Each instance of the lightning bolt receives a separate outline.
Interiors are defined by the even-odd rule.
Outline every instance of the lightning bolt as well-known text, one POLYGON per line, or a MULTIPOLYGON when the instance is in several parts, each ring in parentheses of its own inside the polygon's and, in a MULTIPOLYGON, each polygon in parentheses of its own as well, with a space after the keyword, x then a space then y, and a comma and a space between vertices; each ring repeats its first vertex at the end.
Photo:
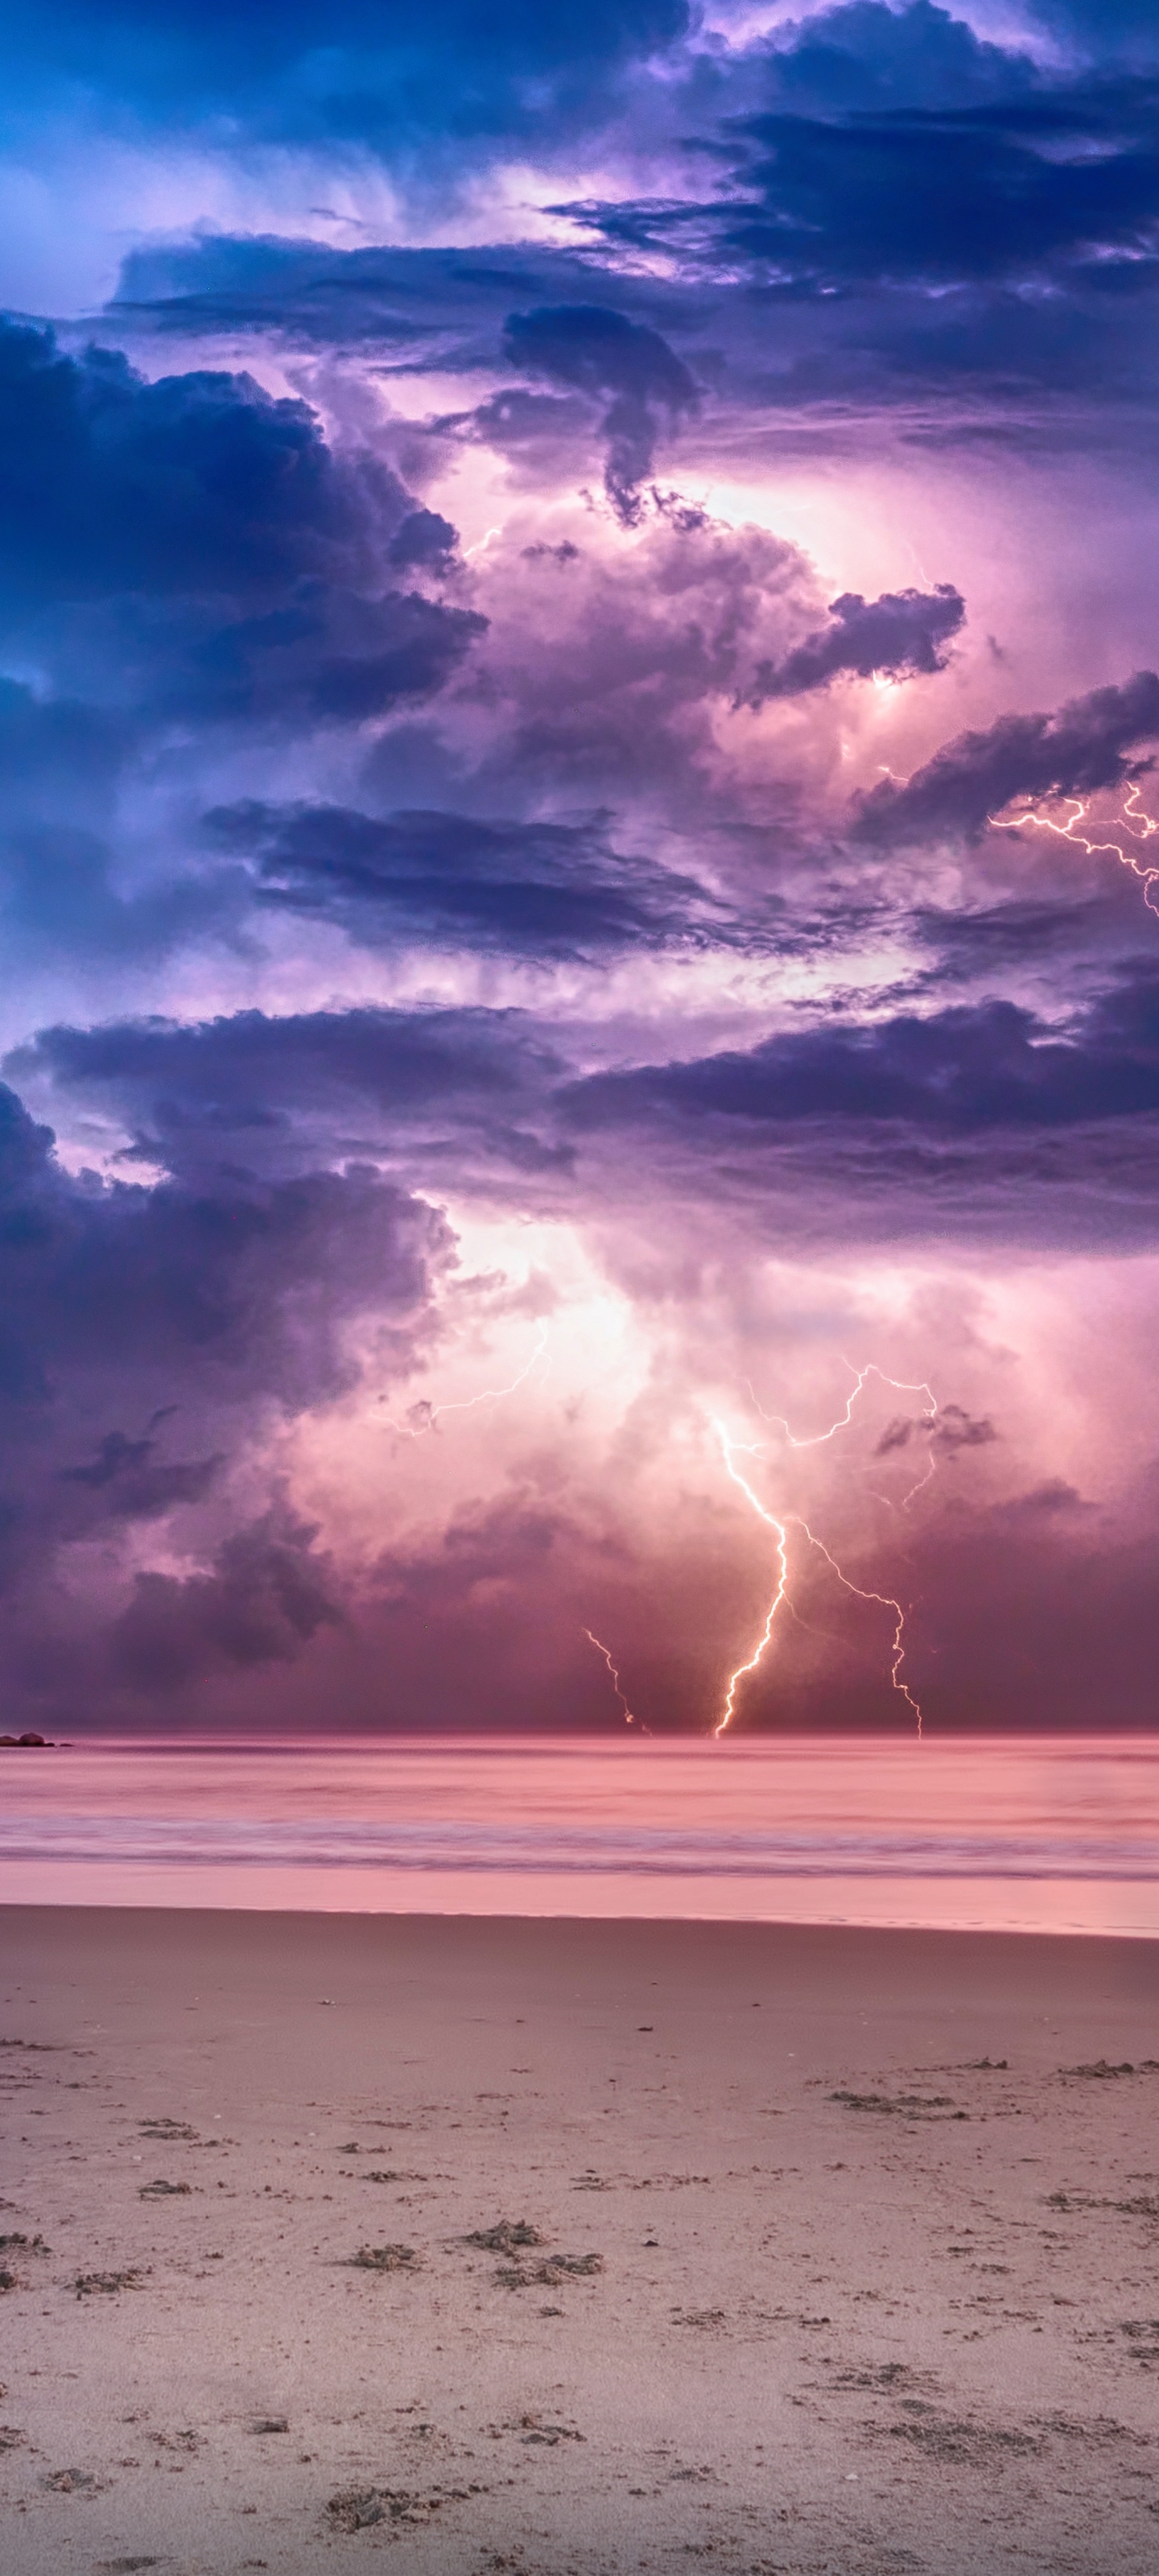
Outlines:
MULTIPOLYGON (((1094 841, 1077 829, 1089 813, 1089 800, 1066 796, 1059 801, 1074 808, 1064 824, 1033 807, 1012 817, 987 817, 992 829, 1017 831, 1029 826, 1046 831, 1091 855, 1111 854, 1142 883, 1144 904, 1159 915, 1159 899, 1153 899, 1153 891, 1159 884, 1159 866, 1148 866, 1120 841, 1094 841)), ((1134 782, 1124 798, 1119 821, 1123 829, 1145 844, 1159 829, 1159 820, 1144 812, 1139 804, 1140 787, 1134 782)))
POLYGON ((752 1655, 735 1669, 729 1678, 723 1713, 714 1731, 717 1739, 726 1732, 733 1718, 737 1688, 742 1679, 757 1669, 770 1642, 777 1613, 787 1594, 788 1580, 787 1527, 766 1509, 744 1475, 737 1470, 733 1459, 738 1448, 748 1455, 760 1455, 757 1445, 734 1443, 723 1424, 714 1417, 713 1426, 719 1440, 727 1474, 740 1489, 759 1518, 775 1532, 779 1573, 777 1587, 768 1609, 762 1633, 752 1655))
POLYGON ((581 1632, 603 1658, 624 1714, 625 1722, 628 1726, 639 1725, 645 1734, 651 1731, 634 1716, 621 1685, 619 1672, 608 1647, 586 1626, 581 1632))
POLYGON ((483 1389, 470 1398, 434 1404, 422 1399, 411 1408, 411 1413, 422 1417, 417 1421, 389 1422, 387 1428, 416 1440, 433 1431, 440 1416, 445 1413, 472 1409, 483 1402, 500 1400, 518 1391, 546 1350, 549 1337, 547 1324, 540 1322, 536 1345, 524 1366, 512 1382, 501 1389, 483 1389))
MULTIPOLYGON (((763 1631, 751 1656, 729 1675, 723 1712, 713 1732, 717 1740, 727 1731, 734 1717, 737 1685, 758 1667, 771 1641, 774 1623, 782 1604, 792 1608, 788 1595, 788 1527, 799 1527, 811 1547, 818 1549, 843 1587, 857 1598, 892 1610, 895 1616, 890 1673, 892 1689, 905 1699, 915 1715, 918 1739, 922 1738, 923 1708, 901 1673, 905 1655, 905 1612, 898 1599, 856 1585, 844 1572, 825 1543, 799 1514, 787 1514, 783 1521, 766 1508, 745 1475, 736 1468, 735 1455, 761 1456, 761 1445, 735 1442, 717 1417, 711 1423, 719 1441, 727 1473, 743 1493, 758 1517, 775 1532, 778 1581, 765 1618, 763 1631)), ((819 1445, 849 1420, 851 1407, 869 1374, 884 1375, 872 1366, 858 1373, 858 1383, 851 1395, 845 1416, 827 1432, 810 1439, 796 1439, 782 1423, 793 1446, 801 1448, 819 1445)), ((884 1379, 891 1386, 930 1393, 928 1387, 910 1387, 907 1383, 884 1379)), ((936 1401, 931 1398, 933 1415, 937 1410, 936 1401)))

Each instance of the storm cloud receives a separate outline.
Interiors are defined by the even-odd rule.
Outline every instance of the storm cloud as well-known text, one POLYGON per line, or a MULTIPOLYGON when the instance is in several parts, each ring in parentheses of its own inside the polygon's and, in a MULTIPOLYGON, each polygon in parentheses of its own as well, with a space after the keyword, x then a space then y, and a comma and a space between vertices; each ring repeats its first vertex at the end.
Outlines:
POLYGON ((756 710, 770 701, 802 695, 846 673, 867 679, 877 674, 892 677, 932 674, 945 666, 946 648, 963 623, 966 605, 952 585, 940 585, 930 596, 913 589, 868 602, 858 594, 845 594, 831 602, 828 626, 810 635, 778 665, 760 663, 744 703, 756 710))
MULTIPOLYGON (((761 1488, 835 1545, 876 1608, 803 1562, 774 1674, 745 1701, 751 1725, 897 1725, 880 1605, 904 1594, 930 1723, 977 1723, 978 1629, 1073 1724, 1105 1669, 1116 1723, 1149 1723, 1159 1416, 1150 1394, 1159 1174, 1154 419, 1159 380, 1159 52, 1146 8, 1039 0, 1018 19, 921 0, 703 16, 676 0, 542 10, 465 0, 237 9, 54 0, 0 44, 10 136, 0 155, 0 904, 9 970, 0 987, 0 1672, 27 1722, 196 1725, 622 1723, 588 1632, 614 1633, 626 1685, 654 1728, 704 1726, 768 1596, 768 1528, 724 1475, 715 1421, 749 1441, 761 1488), (1066 814, 1090 807, 1082 834, 997 828, 1066 814)), ((1012 1724, 1027 1698, 1003 1684, 986 1722, 1012 1724)))
POLYGON ((548 959, 563 959, 723 932, 726 915, 694 882, 641 859, 625 859, 608 846, 599 827, 542 823, 488 822, 451 813, 419 812, 379 818, 334 807, 280 809, 244 805, 218 810, 207 818, 209 830, 224 846, 254 853, 266 901, 341 921, 363 939, 427 941, 548 959))
POLYGON ((658 410, 673 420, 696 405, 696 388, 688 369, 655 331, 606 307, 567 305, 510 316, 504 334, 505 354, 527 373, 544 375, 560 384, 611 398, 601 426, 607 445, 605 486, 614 511, 624 525, 634 524, 641 511, 640 490, 653 471, 658 410))
POLYGON ((1126 684, 1101 687, 1049 714, 1003 715, 984 731, 968 733, 949 743, 903 785, 884 780, 865 797, 857 827, 865 837, 911 840, 942 832, 974 838, 1015 799, 1084 795, 1125 784, 1142 765, 1130 757, 1159 737, 1159 677, 1141 670, 1126 684))

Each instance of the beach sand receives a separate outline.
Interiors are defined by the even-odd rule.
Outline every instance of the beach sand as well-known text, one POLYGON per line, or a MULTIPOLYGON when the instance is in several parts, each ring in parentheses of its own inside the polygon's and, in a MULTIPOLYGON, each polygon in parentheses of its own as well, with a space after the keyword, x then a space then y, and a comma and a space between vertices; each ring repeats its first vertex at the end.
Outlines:
POLYGON ((39 1909, 0 1912, 0 2076, 5 2100, 0 2262, 0 2467, 6 2576, 350 2572, 376 2565, 457 2576, 608 2576, 705 2564, 750 2576, 900 2576, 902 2571, 1154 2576, 1159 2550, 1159 1944, 755 1926, 39 1909))

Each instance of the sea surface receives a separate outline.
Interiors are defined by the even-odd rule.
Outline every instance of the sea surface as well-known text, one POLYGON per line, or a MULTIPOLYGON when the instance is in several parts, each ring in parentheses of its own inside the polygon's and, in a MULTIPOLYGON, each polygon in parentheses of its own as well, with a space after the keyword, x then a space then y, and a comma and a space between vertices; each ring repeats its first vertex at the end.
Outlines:
POLYGON ((83 1741, 49 1750, 0 1751, 0 1902, 251 1907, 271 1909, 772 1920, 1159 1934, 1159 1737, 1110 1739, 606 1740, 387 1739, 83 1741))

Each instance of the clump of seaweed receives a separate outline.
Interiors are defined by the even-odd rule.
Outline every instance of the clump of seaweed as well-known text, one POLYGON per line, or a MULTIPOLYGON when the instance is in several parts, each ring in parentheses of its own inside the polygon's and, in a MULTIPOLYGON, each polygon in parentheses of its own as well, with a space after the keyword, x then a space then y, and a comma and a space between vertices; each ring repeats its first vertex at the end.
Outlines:
POLYGON ((513 2221, 503 2220, 489 2228, 473 2231, 465 2237, 464 2242, 481 2250, 508 2255, 512 2255, 523 2250, 541 2246, 545 2241, 538 2231, 526 2220, 513 2221))
POLYGON ((496 2284, 513 2291, 536 2285, 558 2289, 567 2277, 579 2278, 596 2276, 605 2270, 604 2258, 596 2251, 577 2256, 554 2254, 531 2266, 521 2266, 515 2263, 500 2266, 495 2275, 496 2284))
POLYGON ((133 2267, 121 2271, 93 2272, 75 2276, 72 2286, 78 2299, 99 2295, 115 2295, 125 2290, 135 2290, 140 2287, 145 2276, 139 2268, 133 2267))
POLYGON ((353 2533, 386 2521, 408 2524, 426 2523, 445 2502, 466 2501, 469 2494, 485 2492, 481 2487, 432 2492, 425 2495, 377 2487, 341 2490, 328 2500, 326 2513, 332 2527, 344 2533, 353 2533))
POLYGON ((416 2250, 400 2243, 375 2247, 363 2245, 350 2259, 351 2266, 382 2274, 415 2269, 419 2265, 416 2250))
POLYGON ((858 2112, 900 2116, 912 2119, 943 2115, 957 2121, 968 2120, 969 2114, 955 2107, 950 2096, 890 2095, 878 2092, 860 2092, 843 2088, 830 2094, 828 2099, 858 2112))
POLYGON ((1085 2193, 1059 2190, 1047 2195, 1045 2205, 1055 2211, 1070 2212, 1082 2210, 1107 2210, 1123 2215, 1159 2219, 1159 2196, 1152 2194, 1140 2194, 1118 2199, 1085 2193))
POLYGON ((1097 2061, 1080 2064, 1058 2070, 1063 2078, 1100 2081, 1129 2077, 1156 2069, 1156 2060, 1144 2061, 1140 2064, 1129 2061, 1115 2063, 1102 2058, 1097 2061))
POLYGON ((362 2490, 349 2489, 338 2492, 327 2502, 326 2513, 334 2528, 348 2535, 374 2525, 385 2519, 387 2505, 383 2491, 371 2488, 362 2490))

